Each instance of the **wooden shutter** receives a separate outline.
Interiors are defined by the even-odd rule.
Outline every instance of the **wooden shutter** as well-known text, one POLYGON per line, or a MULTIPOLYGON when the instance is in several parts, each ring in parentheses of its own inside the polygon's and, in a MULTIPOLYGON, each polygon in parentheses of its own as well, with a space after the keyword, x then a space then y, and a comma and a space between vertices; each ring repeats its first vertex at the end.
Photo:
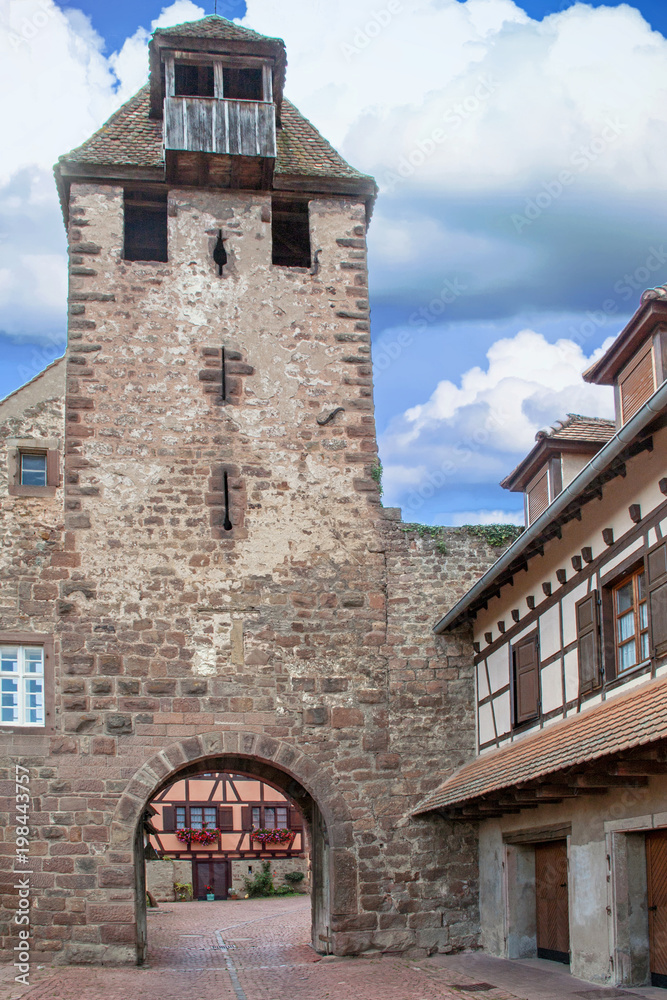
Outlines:
POLYGON ((598 591, 594 590, 584 598, 577 602, 575 608, 578 651, 579 673, 579 691, 580 695, 586 694, 600 686, 601 680, 598 591))
POLYGON ((171 806, 164 806, 162 812, 162 826, 163 832, 175 832, 175 807, 171 806))
POLYGON ((515 722, 519 724, 535 717, 539 714, 539 663, 537 633, 522 640, 513 648, 515 691, 515 722))
POLYGON ((294 807, 290 807, 289 812, 289 828, 293 830, 301 830, 303 827, 303 819, 299 810, 294 807))
POLYGON ((631 360, 621 372, 618 379, 623 423, 627 422, 653 394, 655 390, 653 363, 652 341, 649 340, 648 344, 637 354, 631 360))
POLYGON ((229 832, 234 830, 234 809, 230 806, 218 806, 218 828, 224 832, 229 832))
POLYGON ((650 631, 652 645, 655 655, 661 656, 667 652, 667 542, 664 542, 648 553, 646 560, 648 584, 648 595, 650 631))
POLYGON ((242 831, 248 831, 252 830, 252 814, 251 807, 244 805, 241 810, 242 816, 242 831))
POLYGON ((533 523, 547 508, 549 504, 549 485, 548 472, 546 469, 544 473, 529 490, 528 495, 528 517, 529 523, 533 523))

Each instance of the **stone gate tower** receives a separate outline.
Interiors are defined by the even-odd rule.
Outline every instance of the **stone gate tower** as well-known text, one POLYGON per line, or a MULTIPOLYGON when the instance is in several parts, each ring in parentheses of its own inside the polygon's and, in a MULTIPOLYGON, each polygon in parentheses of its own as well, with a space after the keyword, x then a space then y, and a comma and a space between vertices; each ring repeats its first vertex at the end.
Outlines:
MULTIPOLYGON (((406 531, 379 502, 372 394, 365 234, 376 189, 373 180, 352 169, 283 96, 285 46, 216 16, 154 33, 150 49, 150 82, 87 142, 61 159, 55 171, 70 235, 70 311, 65 408, 51 375, 15 401, 8 427, 20 466, 21 440, 50 440, 51 475, 42 492, 13 493, 6 508, 3 577, 17 586, 4 592, 0 639, 10 649, 43 651, 45 706, 0 728, 2 759, 31 769, 35 946, 68 962, 142 961, 145 951, 142 818, 150 797, 178 776, 219 769, 259 775, 297 800, 309 824, 313 863, 313 944, 318 950, 345 954, 371 949, 454 949, 476 941, 475 845, 466 826, 408 817, 411 805, 474 752, 468 633, 436 640, 430 635, 436 609, 466 591, 494 556, 483 541, 451 530, 446 552, 406 531)), ((8 888, 4 943, 13 947, 16 899, 8 888)))

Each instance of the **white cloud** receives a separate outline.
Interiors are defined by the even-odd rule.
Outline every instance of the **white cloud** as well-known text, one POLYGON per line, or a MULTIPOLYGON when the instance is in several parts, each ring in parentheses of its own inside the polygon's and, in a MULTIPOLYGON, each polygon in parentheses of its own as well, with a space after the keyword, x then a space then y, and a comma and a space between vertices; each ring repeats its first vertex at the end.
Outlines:
POLYGON ((249 0, 245 25, 286 38, 289 60, 287 92, 356 166, 376 173, 381 182, 403 162, 418 168, 409 175, 412 187, 480 189, 495 185, 516 189, 532 176, 548 182, 566 167, 577 177, 602 179, 612 187, 663 189, 667 181, 663 167, 667 143, 667 41, 650 27, 637 10, 628 5, 595 8, 579 3, 540 22, 528 18, 519 5, 506 0, 394 0, 358 0, 351 9, 347 0, 249 0))
POLYGON ((4 0, 0 4, 0 91, 6 97, 0 104, 0 131, 13 140, 2 145, 0 152, 0 331, 16 341, 49 342, 64 335, 66 299, 66 267, 65 234, 51 168, 57 157, 83 142, 148 78, 147 47, 151 31, 158 26, 168 26, 204 16, 204 8, 187 0, 179 0, 163 9, 149 29, 140 26, 118 52, 107 58, 103 53, 104 41, 93 29, 89 18, 76 8, 64 11, 51 0, 4 0))
POLYGON ((562 339, 551 345, 540 333, 523 329, 514 336, 496 341, 488 350, 486 367, 475 366, 464 373, 458 382, 441 380, 428 400, 410 408, 391 422, 380 443, 384 467, 383 479, 386 502, 418 510, 422 502, 447 489, 495 485, 534 445, 536 431, 571 412, 604 417, 613 417, 613 390, 584 383, 580 374, 609 346, 610 339, 589 357, 572 340, 562 339))

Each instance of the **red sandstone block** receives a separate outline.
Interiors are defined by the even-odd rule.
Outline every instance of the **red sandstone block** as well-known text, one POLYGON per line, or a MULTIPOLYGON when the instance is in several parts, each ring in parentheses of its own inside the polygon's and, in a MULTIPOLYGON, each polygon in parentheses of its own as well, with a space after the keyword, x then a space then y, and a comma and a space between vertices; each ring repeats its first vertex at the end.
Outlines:
POLYGON ((333 728, 345 728, 364 725, 364 715, 359 709, 351 708, 340 708, 333 708, 331 714, 331 724, 333 728))
POLYGON ((101 923, 108 924, 114 922, 131 922, 134 918, 134 907, 131 905, 103 903, 89 903, 87 909, 88 921, 91 923, 101 923))
POLYGON ((98 842, 105 843, 109 841, 109 831, 107 827, 99 826, 84 826, 82 832, 84 842, 98 842))
POLYGON ((116 740, 110 737, 94 737, 91 742, 91 751, 93 755, 113 756, 116 752, 116 740))
POLYGON ((100 928, 100 933, 101 941, 106 944, 123 943, 134 944, 136 939, 136 932, 132 923, 123 923, 121 924, 103 924, 100 928))

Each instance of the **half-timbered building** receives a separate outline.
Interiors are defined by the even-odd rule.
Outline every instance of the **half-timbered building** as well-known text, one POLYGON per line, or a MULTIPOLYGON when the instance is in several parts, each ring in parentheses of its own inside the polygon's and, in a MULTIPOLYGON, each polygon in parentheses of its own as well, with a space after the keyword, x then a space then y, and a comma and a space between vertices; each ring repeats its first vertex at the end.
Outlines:
POLYGON ((599 983, 667 985, 667 525, 667 290, 647 292, 637 313, 603 357, 583 376, 589 382, 615 386, 616 422, 572 416, 539 437, 534 450, 502 484, 526 493, 526 530, 478 582, 434 627, 440 635, 470 621, 475 632, 477 757, 444 782, 417 810, 418 815, 436 812, 452 820, 479 823, 482 946, 492 954, 512 958, 540 957, 570 963, 573 974, 599 983))
POLYGON ((307 874, 306 843, 302 813, 284 794, 267 783, 245 775, 216 772, 178 780, 163 790, 151 801, 147 835, 148 857, 167 858, 192 862, 191 883, 195 899, 204 899, 208 889, 217 899, 226 899, 233 890, 244 892, 245 878, 250 878, 259 871, 262 860, 270 860, 278 883, 284 882, 284 873, 298 871, 307 874))

